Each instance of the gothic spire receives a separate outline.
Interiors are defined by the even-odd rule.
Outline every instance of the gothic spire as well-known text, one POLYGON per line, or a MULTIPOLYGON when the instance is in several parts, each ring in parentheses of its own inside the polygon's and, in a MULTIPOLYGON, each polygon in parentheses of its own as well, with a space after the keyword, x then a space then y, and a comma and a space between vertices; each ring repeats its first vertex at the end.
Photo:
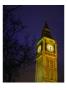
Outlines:
POLYGON ((49 29, 48 25, 46 21, 45 24, 42 30, 41 38, 42 37, 47 37, 52 38, 50 31, 50 27, 49 29))

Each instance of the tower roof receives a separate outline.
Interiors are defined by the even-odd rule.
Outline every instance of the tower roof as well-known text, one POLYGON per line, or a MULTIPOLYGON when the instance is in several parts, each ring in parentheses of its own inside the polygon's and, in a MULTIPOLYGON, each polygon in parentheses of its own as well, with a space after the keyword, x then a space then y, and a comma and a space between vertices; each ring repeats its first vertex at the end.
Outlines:
POLYGON ((45 22, 44 27, 45 28, 49 28, 47 22, 45 22))
POLYGON ((50 27, 49 29, 48 25, 46 21, 45 24, 42 30, 41 38, 42 37, 47 37, 52 38, 50 31, 50 27))

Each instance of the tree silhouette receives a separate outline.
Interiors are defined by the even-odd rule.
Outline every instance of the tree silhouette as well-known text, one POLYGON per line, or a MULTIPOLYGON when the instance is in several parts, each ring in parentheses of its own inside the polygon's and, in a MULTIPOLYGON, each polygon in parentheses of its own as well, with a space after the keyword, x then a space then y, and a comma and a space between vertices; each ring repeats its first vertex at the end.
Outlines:
POLYGON ((23 45, 21 45, 14 39, 13 38, 17 32, 20 32, 20 30, 23 30, 28 26, 24 25, 22 21, 18 19, 16 21, 15 18, 14 18, 12 13, 15 9, 16 11, 19 7, 20 9, 20 6, 16 6, 12 7, 14 6, 11 6, 7 5, 9 6, 4 5, 3 8, 3 81, 6 82, 10 82, 14 80, 12 78, 15 72, 16 75, 16 72, 19 68, 21 65, 22 64, 24 68, 26 64, 30 64, 32 61, 33 58, 34 60, 34 55, 36 55, 32 52, 33 48, 34 47, 30 47, 27 42, 26 38, 30 37, 28 36, 29 37, 25 37, 25 44, 23 45), (19 30, 18 28, 20 27, 22 29, 19 30), (11 7, 13 8, 10 8, 11 7))
POLYGON ((17 41, 12 39, 15 34, 17 31, 18 30, 17 27, 21 27, 23 31, 23 29, 26 27, 24 27, 22 22, 19 20, 16 21, 12 16, 12 13, 11 12, 16 9, 20 7, 18 6, 13 7, 15 8, 9 9, 9 6, 3 6, 3 13, 4 11, 3 16, 3 81, 11 81, 12 75, 15 70, 16 70, 17 66, 19 66, 20 62, 19 58, 20 60, 19 56, 20 58, 20 45, 16 42, 17 41), (11 25, 9 27, 8 23, 8 21, 11 25))

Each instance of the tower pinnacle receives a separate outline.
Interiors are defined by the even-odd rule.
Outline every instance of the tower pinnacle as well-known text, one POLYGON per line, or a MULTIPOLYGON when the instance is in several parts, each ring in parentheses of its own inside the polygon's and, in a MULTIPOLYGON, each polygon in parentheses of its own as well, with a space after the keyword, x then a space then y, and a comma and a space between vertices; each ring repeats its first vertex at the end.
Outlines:
POLYGON ((46 21, 45 24, 42 30, 41 38, 42 37, 47 37, 52 38, 50 31, 50 27, 49 29, 48 25, 46 21))

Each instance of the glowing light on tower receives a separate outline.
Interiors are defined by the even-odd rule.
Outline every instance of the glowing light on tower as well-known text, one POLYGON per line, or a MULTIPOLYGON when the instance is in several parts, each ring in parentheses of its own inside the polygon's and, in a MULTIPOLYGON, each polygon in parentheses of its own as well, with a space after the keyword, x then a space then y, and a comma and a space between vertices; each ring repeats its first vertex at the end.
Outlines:
POLYGON ((35 80, 37 82, 57 82, 57 77, 58 79, 57 75, 58 77, 57 68, 57 44, 54 38, 51 36, 50 29, 47 24, 46 22, 45 25, 42 31, 41 39, 37 42, 36 49, 36 65, 35 80))

